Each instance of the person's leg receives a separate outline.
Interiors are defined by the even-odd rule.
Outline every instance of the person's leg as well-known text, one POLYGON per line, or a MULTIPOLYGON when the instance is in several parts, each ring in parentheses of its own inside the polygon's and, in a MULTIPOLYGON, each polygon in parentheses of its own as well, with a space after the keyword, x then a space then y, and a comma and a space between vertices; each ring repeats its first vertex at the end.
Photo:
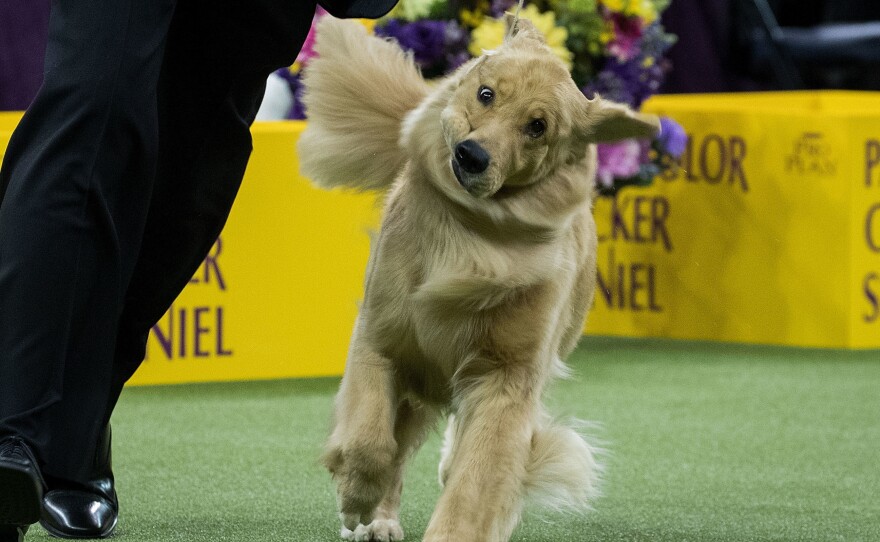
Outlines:
POLYGON ((85 475, 84 465, 94 452, 112 367, 116 329, 123 296, 136 261, 155 174, 157 150, 156 88, 167 26, 173 13, 174 0, 118 0, 82 3, 58 0, 53 3, 44 85, 11 139, 0 175, 0 307, 0 435, 18 434, 35 448, 47 474, 74 480, 85 475))
MULTIPOLYGON (((0 389, 0 442, 15 440, 32 451, 34 468, 53 478, 75 480, 87 478, 100 431, 111 378, 116 331, 124 293, 134 267, 154 179, 157 150, 156 89, 167 27, 173 13, 174 0, 113 0, 82 2, 55 1, 52 8, 44 85, 10 140, 0 172, 0 389)), ((2 513, 5 504, 22 503, 22 496, 5 484, 0 487, 0 527, 16 522, 2 513)), ((0 472, 13 473, 15 454, 10 451, 10 460, 0 464, 0 472)))
POLYGON ((155 134, 141 123, 155 110, 154 99, 122 100, 112 91, 124 85, 137 96, 152 94, 157 57, 164 42, 165 22, 155 24, 154 50, 132 48, 143 36, 113 44, 101 39, 97 22, 139 21, 138 28, 147 28, 149 19, 135 7, 123 14, 115 4, 99 14, 56 8, 54 39, 65 46, 50 46, 50 70, 63 65, 72 49, 81 69, 73 72, 86 81, 47 78, 47 88, 10 145, 1 185, 6 196, 0 224, 0 301, 5 306, 0 323, 0 352, 10 352, 0 360, 0 435, 23 435, 41 454, 43 467, 55 482, 73 483, 87 490, 113 482, 108 463, 97 460, 109 456, 109 441, 99 444, 122 385, 142 360, 146 334, 189 279, 224 224, 250 152, 249 126, 260 102, 265 78, 272 70, 292 62, 308 30, 315 4, 268 0, 255 3, 238 1, 233 5, 185 0, 162 76, 162 181, 152 195, 149 151, 155 151, 155 134), (66 104, 53 102, 111 68, 117 70, 66 104), (78 44, 77 35, 92 39, 104 62, 82 62, 87 44, 78 44), (143 251, 140 244, 145 204, 154 195, 143 251), (111 377, 106 369, 107 349, 113 350, 118 329, 120 335, 111 377), (88 96, 105 106, 88 109, 78 103, 88 96), (80 33, 69 37, 60 32, 72 28, 72 20, 83 25, 80 33), (136 55, 127 65, 137 70, 123 70, 122 51, 136 55), (64 144, 75 148, 52 161, 64 144), (116 175, 127 180, 119 185, 106 181, 116 175), (14 322, 10 315, 22 312, 26 319, 14 322), (107 309, 111 300, 117 302, 112 317, 107 309), (135 273, 131 254, 140 255, 135 273), (27 142, 46 141, 35 150, 27 142), (63 104, 72 109, 54 114, 63 104), (37 282, 45 287, 34 293, 37 282), (38 270, 50 270, 40 278, 38 270))
MULTIPOLYGON (((118 331, 113 377, 102 423, 107 426, 124 384, 142 362, 149 329, 158 321, 195 272, 223 228, 242 179, 251 149, 250 127, 263 95, 266 79, 273 70, 292 63, 308 31, 315 5, 308 2, 294 5, 285 0, 236 1, 234 6, 201 0, 180 0, 169 35, 160 86, 160 157, 157 177, 138 263, 126 294, 118 331), (265 9, 268 5, 280 12, 265 9)), ((94 508, 103 508, 109 493, 115 498, 108 440, 105 448, 99 448, 107 462, 97 461, 91 482, 94 508)), ((50 526, 44 514, 44 528, 50 526)))
POLYGON ((266 79, 273 70, 292 64, 309 30, 315 7, 314 2, 291 2, 287 0, 238 0, 220 5, 208 0, 181 0, 171 29, 160 87, 160 160, 156 183, 139 260, 127 292, 118 335, 113 391, 106 405, 105 420, 109 419, 123 385, 143 361, 148 331, 158 321, 198 268, 223 228, 242 179, 251 150, 250 126, 262 100, 266 79))

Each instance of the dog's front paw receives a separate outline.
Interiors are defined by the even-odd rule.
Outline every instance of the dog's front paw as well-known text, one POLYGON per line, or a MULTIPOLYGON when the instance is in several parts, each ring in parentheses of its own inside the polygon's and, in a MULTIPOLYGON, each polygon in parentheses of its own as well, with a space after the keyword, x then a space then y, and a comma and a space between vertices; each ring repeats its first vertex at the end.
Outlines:
POLYGON ((398 521, 390 519, 377 519, 366 525, 358 525, 353 531, 344 526, 342 528, 341 535, 344 540, 359 542, 390 542, 403 540, 404 534, 402 529, 398 521))
POLYGON ((373 514, 382 499, 386 494, 395 476, 394 460, 396 451, 396 445, 393 441, 389 444, 374 443, 367 445, 350 445, 346 450, 341 447, 330 449, 325 455, 324 461, 330 470, 337 485, 337 502, 343 524, 352 531, 360 524, 369 525, 374 518, 373 514))

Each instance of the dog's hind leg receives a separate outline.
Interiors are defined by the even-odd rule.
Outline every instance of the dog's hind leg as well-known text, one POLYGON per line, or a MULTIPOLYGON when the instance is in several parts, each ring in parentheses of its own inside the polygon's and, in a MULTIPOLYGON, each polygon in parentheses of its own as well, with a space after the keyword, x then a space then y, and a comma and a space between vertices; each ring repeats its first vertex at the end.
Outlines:
POLYGON ((374 520, 366 525, 359 525, 353 532, 343 525, 342 534, 343 538, 360 542, 386 542, 403 540, 404 535, 399 518, 404 472, 409 459, 424 441, 429 429, 433 425, 437 415, 433 408, 407 401, 402 402, 397 411, 394 434, 398 447, 398 451, 394 464, 394 479, 384 497, 372 515, 374 520))
POLYGON ((461 388, 455 421, 451 450, 444 462, 446 475, 445 486, 424 538, 424 542, 506 542, 518 521, 522 506, 524 486, 531 449, 531 439, 537 412, 538 378, 528 366, 500 366, 484 374, 471 378, 461 388))

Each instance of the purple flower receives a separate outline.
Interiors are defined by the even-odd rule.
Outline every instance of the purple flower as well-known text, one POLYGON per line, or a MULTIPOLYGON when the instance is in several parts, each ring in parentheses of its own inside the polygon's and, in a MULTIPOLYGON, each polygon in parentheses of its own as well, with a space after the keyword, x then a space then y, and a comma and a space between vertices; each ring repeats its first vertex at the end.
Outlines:
POLYGON ((459 67, 464 64, 472 58, 470 54, 466 51, 462 51, 456 53, 447 55, 447 68, 444 72, 448 73, 453 71, 459 67))
POLYGON ((328 13, 321 6, 317 6, 315 15, 314 15, 311 27, 305 41, 302 46, 298 55, 295 61, 303 65, 307 65, 317 54, 314 49, 316 34, 316 26, 320 19, 328 13))
POLYGON ((672 36, 663 32, 663 28, 657 22, 641 30, 642 34, 638 42, 631 44, 637 50, 625 52, 634 52, 633 56, 624 61, 613 53, 614 48, 609 46, 609 55, 601 66, 601 69, 582 90, 588 96, 598 93, 605 98, 638 108, 645 99, 658 92, 670 66, 663 56, 675 40, 672 36))
POLYGON ((659 22, 655 22, 644 29, 642 41, 640 45, 640 56, 644 58, 661 59, 668 50, 676 41, 675 35, 665 33, 663 27, 659 22))
POLYGON ((632 59, 640 53, 640 47, 643 34, 643 28, 639 19, 635 17, 628 17, 619 13, 615 13, 611 15, 614 32, 614 39, 608 46, 608 53, 621 62, 626 62, 632 59))
POLYGON ((292 72, 287 68, 283 68, 276 71, 275 74, 283 78, 288 84, 293 97, 293 103, 286 116, 287 119, 296 120, 302 120, 306 119, 306 114, 305 107, 302 101, 302 96, 304 88, 301 79, 301 72, 292 72))
POLYGON ((637 175, 640 170, 640 160, 642 153, 642 147, 637 140, 630 139, 612 143, 601 143, 597 145, 598 151, 597 183, 609 189, 614 185, 615 178, 628 178, 637 175))
POLYGON ((472 58, 468 51, 468 47, 470 40, 470 32, 461 26, 455 21, 449 21, 445 33, 445 49, 446 53, 445 57, 446 65, 443 72, 451 72, 472 58))
POLYGON ((500 18, 507 12, 515 12, 517 3, 516 0, 492 0, 489 8, 488 15, 493 18, 500 18))
POLYGON ((408 22, 397 19, 390 19, 386 24, 376 27, 374 33, 379 36, 390 37, 396 40, 402 48, 413 53, 415 62, 424 70, 434 68, 444 60, 446 52, 445 47, 448 22, 436 20, 423 20, 412 22, 408 22))
POLYGON ((682 126, 670 118, 666 117, 660 117, 661 131, 658 140, 663 150, 676 159, 682 155, 686 148, 688 137, 682 126))
POLYGON ((301 78, 298 74, 295 79, 289 82, 294 96, 293 104, 286 118, 294 120, 304 120, 307 118, 305 105, 304 105, 302 100, 304 88, 301 78))
POLYGON ((587 97, 597 93, 604 98, 629 105, 637 109, 644 100, 658 91, 664 76, 664 70, 660 65, 656 64, 646 67, 642 66, 641 59, 637 57, 627 62, 623 63, 612 58, 607 61, 604 68, 598 74, 583 90, 587 97))
POLYGON ((452 71, 471 58, 467 50, 470 38, 470 33, 455 21, 425 20, 409 22, 398 19, 391 19, 381 26, 377 26, 374 31, 376 35, 395 39, 402 48, 413 53, 414 60, 427 78, 437 77, 452 71))

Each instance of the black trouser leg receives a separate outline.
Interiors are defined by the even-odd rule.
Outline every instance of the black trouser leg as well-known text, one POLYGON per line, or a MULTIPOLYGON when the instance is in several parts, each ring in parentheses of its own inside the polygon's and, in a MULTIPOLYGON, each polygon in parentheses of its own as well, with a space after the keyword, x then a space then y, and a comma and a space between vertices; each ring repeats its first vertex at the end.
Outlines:
POLYGON ((276 69, 292 64, 307 34, 315 7, 314 2, 295 3, 288 0, 252 0, 245 4, 219 9, 214 3, 201 0, 181 0, 170 32, 160 87, 160 153, 159 168, 139 260, 127 292, 119 329, 111 395, 107 402, 105 421, 109 419, 122 388, 143 360, 148 331, 158 321, 196 271, 223 228, 242 179, 251 150, 250 127, 261 101, 267 76, 276 69))
POLYGON ((98 434, 106 426, 123 384, 142 361, 147 333, 187 282, 222 229, 241 180, 251 148, 249 128, 260 101, 266 76, 274 69, 292 63, 309 27, 315 3, 284 0, 229 1, 179 0, 170 32, 166 30, 174 0, 118 0, 87 10, 58 0, 53 16, 53 43, 49 48, 47 65, 60 67, 47 75, 47 84, 10 144, 2 182, 9 187, 0 212, 0 399, 0 434, 21 434, 38 449, 49 477, 85 483, 91 478, 98 434), (160 57, 167 33, 168 39, 164 63, 160 57), (127 21, 125 32, 116 27, 127 21))
POLYGON ((174 0, 108 0, 83 2, 55 1, 52 8, 44 85, 12 137, 0 173, 3 200, 0 206, 0 434, 19 434, 35 447, 48 475, 75 480, 87 477, 111 387, 116 333, 125 293, 136 263, 153 184, 158 146, 156 92, 167 28, 173 14, 174 0))

